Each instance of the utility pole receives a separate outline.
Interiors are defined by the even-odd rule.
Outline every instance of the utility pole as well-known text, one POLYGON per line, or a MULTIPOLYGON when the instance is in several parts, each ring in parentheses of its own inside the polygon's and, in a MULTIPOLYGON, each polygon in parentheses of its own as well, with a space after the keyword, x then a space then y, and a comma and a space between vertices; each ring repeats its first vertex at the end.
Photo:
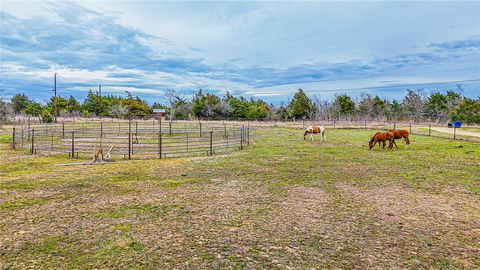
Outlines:
POLYGON ((56 81, 57 73, 55 73, 54 76, 54 91, 53 89, 54 93, 54 122, 57 123, 57 113, 58 115, 57 106, 57 94, 56 81))
POLYGON ((102 113, 103 111, 102 100, 101 85, 99 85, 99 101, 100 105, 99 103, 100 107, 99 105, 100 109, 100 119, 102 119, 102 113))

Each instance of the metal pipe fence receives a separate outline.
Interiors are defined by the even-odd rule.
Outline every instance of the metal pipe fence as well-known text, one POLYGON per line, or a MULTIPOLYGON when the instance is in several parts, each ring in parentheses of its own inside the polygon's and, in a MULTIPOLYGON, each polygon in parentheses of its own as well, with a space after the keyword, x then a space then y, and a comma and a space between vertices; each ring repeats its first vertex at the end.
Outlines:
POLYGON ((29 149, 32 154, 38 153, 45 154, 67 154, 71 157, 85 157, 92 154, 95 149, 102 148, 105 152, 113 146, 112 155, 126 159, 150 158, 154 157, 159 158, 202 155, 211 155, 230 152, 239 149, 243 149, 244 145, 249 144, 249 127, 244 125, 220 123, 183 122, 170 122, 160 126, 156 121, 133 120, 120 122, 66 123, 27 125, 18 126, 13 130, 12 145, 15 149, 29 149))

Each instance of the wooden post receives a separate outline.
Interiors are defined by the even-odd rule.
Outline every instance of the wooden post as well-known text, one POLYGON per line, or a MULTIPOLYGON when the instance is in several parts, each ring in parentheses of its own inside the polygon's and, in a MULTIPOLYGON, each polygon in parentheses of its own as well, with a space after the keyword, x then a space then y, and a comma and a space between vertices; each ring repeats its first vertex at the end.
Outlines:
POLYGON ((32 129, 31 134, 31 153, 34 154, 35 154, 34 144, 35 138, 35 131, 36 130, 32 129))
POLYGON ((249 124, 247 127, 247 145, 251 144, 249 142, 249 124))
POLYGON ((131 159, 131 137, 132 133, 130 131, 128 134, 128 159, 131 159))
POLYGON ((186 151, 188 154, 189 150, 189 137, 187 132, 186 134, 186 151))
POLYGON ((74 158, 75 151, 74 148, 75 150, 74 146, 75 148, 74 137, 74 131, 72 131, 71 134, 71 157, 74 158))
POLYGON ((409 133, 412 134, 412 124, 410 121, 409 133))
POLYGON ((431 124, 429 124, 429 131, 428 136, 431 136, 431 124))
POLYGON ((14 126, 12 136, 12 149, 16 149, 16 137, 15 139, 16 131, 14 126))
POLYGON ((364 124, 365 129, 367 129, 367 119, 366 121, 365 119, 364 124))
POLYGON ((62 139, 66 138, 65 137, 65 124, 66 123, 62 122, 62 139))
POLYGON ((454 129, 453 138, 455 141, 456 137, 456 128, 454 124, 454 129))
POLYGON ((158 134, 158 149, 159 159, 163 158, 162 157, 162 134, 160 131, 158 134))
POLYGON ((226 134, 226 144, 227 150, 229 148, 229 144, 228 131, 226 134))
POLYGON ((128 140, 128 159, 131 159, 131 154, 132 146, 131 148, 132 142, 132 138, 131 134, 132 136, 131 129, 131 118, 129 118, 129 123, 128 140))
POLYGON ((226 124, 224 123, 223 122, 224 128, 224 139, 226 136, 227 132, 226 128, 226 124))
POLYGON ((100 138, 103 138, 103 123, 101 120, 100 125, 100 138))
POLYGON ((170 120, 169 125, 169 135, 172 136, 172 123, 170 120))
POLYGON ((395 131, 396 127, 396 122, 394 122, 394 126, 393 128, 395 131))
POLYGON ((336 127, 336 120, 333 120, 334 130, 336 127))
POLYGON ((203 123, 199 122, 199 132, 200 130, 199 136, 202 137, 202 124, 203 123))
POLYGON ((243 150, 243 126, 242 126, 241 130, 240 134, 241 132, 240 137, 240 150, 243 150))
POLYGON ((210 131, 210 155, 213 155, 213 131, 210 131))

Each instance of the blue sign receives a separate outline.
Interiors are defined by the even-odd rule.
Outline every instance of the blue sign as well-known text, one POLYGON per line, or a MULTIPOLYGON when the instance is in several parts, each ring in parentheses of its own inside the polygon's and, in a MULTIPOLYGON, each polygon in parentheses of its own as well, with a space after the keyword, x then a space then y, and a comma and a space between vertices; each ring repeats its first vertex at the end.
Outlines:
POLYGON ((457 128, 461 128, 461 121, 454 121, 454 127, 457 128))

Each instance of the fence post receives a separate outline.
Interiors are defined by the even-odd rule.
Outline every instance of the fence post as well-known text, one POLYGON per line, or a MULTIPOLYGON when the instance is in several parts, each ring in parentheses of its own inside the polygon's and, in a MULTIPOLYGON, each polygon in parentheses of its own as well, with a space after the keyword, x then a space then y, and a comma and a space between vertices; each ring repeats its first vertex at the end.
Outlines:
POLYGON ((199 132, 200 130, 199 136, 202 137, 202 124, 203 123, 199 122, 199 132))
POLYGON ((410 121, 409 129, 409 133, 412 134, 412 124, 410 121))
POLYGON ((213 131, 210 131, 210 155, 213 155, 213 131))
POLYGON ((189 150, 189 136, 187 132, 186 134, 186 151, 188 154, 189 150))
POLYGON ((226 138, 225 136, 226 140, 226 144, 227 150, 229 148, 229 144, 228 131, 226 134, 226 138))
POLYGON ((243 126, 242 126, 240 134, 240 150, 243 150, 243 126))
POLYGON ((367 120, 364 120, 364 124, 366 130, 367 128, 367 120))
POLYGON ((65 125, 63 121, 62 123, 62 139, 66 138, 65 137, 65 125))
POLYGON ((396 127, 396 122, 394 122, 394 126, 393 128, 395 131, 396 127))
POLYGON ((170 120, 169 125, 169 135, 172 136, 172 123, 170 120))
POLYGON ((226 138, 227 130, 226 129, 226 125, 227 124, 223 123, 224 127, 224 138, 226 138))
POLYGON ((456 128, 454 124, 454 129, 453 138, 455 141, 456 137, 456 128))
POLYGON ((72 131, 71 136, 71 157, 74 158, 75 151, 74 148, 75 150, 74 146, 75 148, 74 137, 74 131, 72 131))
POLYGON ((249 128, 249 124, 247 127, 247 145, 251 144, 249 142, 249 133, 250 129, 249 128))
POLYGON ((101 120, 100 125, 100 138, 103 138, 103 123, 101 120))
POLYGON ((162 156, 162 134, 160 131, 158 134, 158 151, 159 157, 161 160, 162 156))
POLYGON ((334 130, 336 127, 336 120, 333 120, 334 130))
POLYGON ((12 148, 15 149, 16 149, 16 137, 15 139, 16 131, 14 126, 12 136, 12 148))
POLYGON ((429 124, 429 127, 428 136, 431 136, 431 124, 429 124))
POLYGON ((35 131, 36 130, 32 129, 31 134, 31 153, 34 154, 35 154, 34 144, 35 138, 35 131))
POLYGON ((128 159, 131 159, 131 134, 133 133, 129 132, 128 135, 128 159))

